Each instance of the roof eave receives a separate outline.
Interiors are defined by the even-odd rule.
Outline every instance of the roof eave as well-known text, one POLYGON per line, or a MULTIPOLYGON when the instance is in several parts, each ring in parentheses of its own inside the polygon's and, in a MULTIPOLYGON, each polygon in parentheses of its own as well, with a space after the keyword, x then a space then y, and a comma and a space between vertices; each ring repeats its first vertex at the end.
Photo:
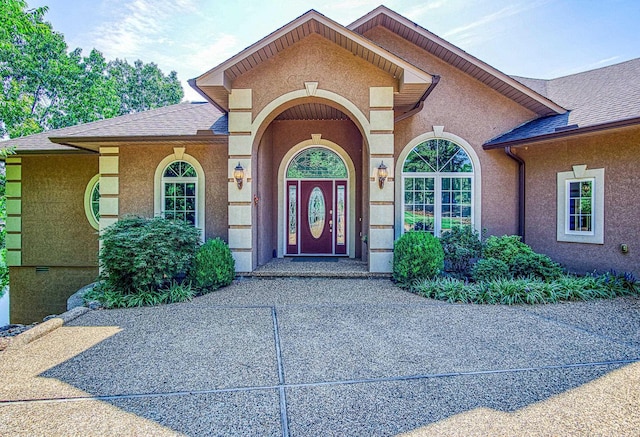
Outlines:
POLYGON ((519 91, 548 109, 546 112, 536 112, 540 115, 564 114, 567 110, 546 97, 540 94, 486 63, 436 35, 414 22, 390 9, 385 6, 381 5, 346 27, 352 31, 368 22, 374 20, 381 15, 385 15, 390 19, 395 21, 418 33, 448 51, 481 69, 490 75, 519 91))
POLYGON ((553 140, 566 138, 583 135, 591 133, 596 133, 609 130, 636 126, 640 125, 640 116, 618 120, 566 130, 531 137, 512 140, 490 144, 486 143, 482 146, 484 150, 502 149, 508 147, 528 146, 534 144, 553 140))
POLYGON ((404 85, 418 85, 426 89, 432 84, 433 76, 372 42, 361 35, 337 23, 314 10, 311 10, 304 14, 260 40, 224 62, 189 82, 191 86, 204 96, 217 107, 225 112, 229 109, 224 107, 226 102, 214 102, 215 96, 208 95, 205 88, 217 89, 221 92, 229 93, 232 86, 231 81, 227 73, 236 65, 256 53, 266 48, 279 39, 284 37, 290 32, 315 19, 312 33, 323 34, 316 29, 317 24, 322 25, 385 60, 399 69, 403 73, 397 79, 400 93, 404 85))
POLYGON ((219 110, 223 113, 227 113, 228 111, 208 96, 203 90, 199 88, 196 82, 196 78, 193 78, 193 79, 186 80, 188 84, 200 95, 208 102, 210 103, 219 110))
POLYGON ((164 144, 173 142, 190 143, 199 143, 204 142, 216 144, 226 144, 228 140, 228 135, 215 134, 207 130, 199 130, 196 135, 175 135, 155 136, 151 135, 147 136, 105 136, 83 137, 50 137, 49 140, 54 143, 85 150, 96 152, 100 150, 98 144, 129 143, 150 143, 155 142, 164 144))

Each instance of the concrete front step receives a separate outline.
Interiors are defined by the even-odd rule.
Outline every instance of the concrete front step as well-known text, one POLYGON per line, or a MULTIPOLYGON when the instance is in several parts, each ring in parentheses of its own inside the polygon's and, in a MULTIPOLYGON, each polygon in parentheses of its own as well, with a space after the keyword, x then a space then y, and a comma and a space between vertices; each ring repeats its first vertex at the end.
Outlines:
POLYGON ((328 258, 325 260, 318 260, 318 258, 275 258, 264 265, 260 266, 252 272, 238 274, 242 277, 282 278, 299 277, 330 278, 389 278, 391 273, 382 273, 368 272, 368 263, 358 259, 342 258, 328 258))

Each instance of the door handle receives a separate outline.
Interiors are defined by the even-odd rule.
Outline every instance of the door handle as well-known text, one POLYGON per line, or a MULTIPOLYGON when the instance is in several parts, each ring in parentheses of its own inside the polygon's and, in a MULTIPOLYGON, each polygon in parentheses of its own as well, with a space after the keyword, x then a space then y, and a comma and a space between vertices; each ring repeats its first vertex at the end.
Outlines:
POLYGON ((333 220, 331 219, 329 221, 330 231, 332 234, 333 230, 333 220))

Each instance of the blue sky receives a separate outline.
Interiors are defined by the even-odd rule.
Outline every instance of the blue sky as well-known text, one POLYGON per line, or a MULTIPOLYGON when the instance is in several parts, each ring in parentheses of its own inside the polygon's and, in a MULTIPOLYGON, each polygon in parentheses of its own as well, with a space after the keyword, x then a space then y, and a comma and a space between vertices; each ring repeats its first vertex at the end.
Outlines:
MULTIPOLYGON (((30 7, 47 5, 49 10, 45 17, 56 30, 64 34, 70 49, 81 47, 86 55, 93 48, 100 50, 108 60, 117 58, 157 63, 165 73, 175 69, 184 86, 186 100, 202 100, 185 82, 220 63, 312 8, 343 25, 347 25, 381 4, 381 0, 326 0, 322 2, 287 0, 226 0, 27 0, 30 7)), ((386 0, 385 5, 507 74, 541 78, 559 77, 640 57, 640 33, 637 28, 640 17, 640 1, 636 0, 472 0, 386 0)))

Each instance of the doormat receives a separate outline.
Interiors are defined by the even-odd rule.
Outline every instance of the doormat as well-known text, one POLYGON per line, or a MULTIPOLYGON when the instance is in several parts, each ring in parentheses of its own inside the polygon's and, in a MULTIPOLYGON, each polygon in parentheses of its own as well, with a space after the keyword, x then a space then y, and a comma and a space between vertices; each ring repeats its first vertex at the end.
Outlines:
POLYGON ((340 258, 336 257, 293 257, 291 262, 338 262, 340 258))

